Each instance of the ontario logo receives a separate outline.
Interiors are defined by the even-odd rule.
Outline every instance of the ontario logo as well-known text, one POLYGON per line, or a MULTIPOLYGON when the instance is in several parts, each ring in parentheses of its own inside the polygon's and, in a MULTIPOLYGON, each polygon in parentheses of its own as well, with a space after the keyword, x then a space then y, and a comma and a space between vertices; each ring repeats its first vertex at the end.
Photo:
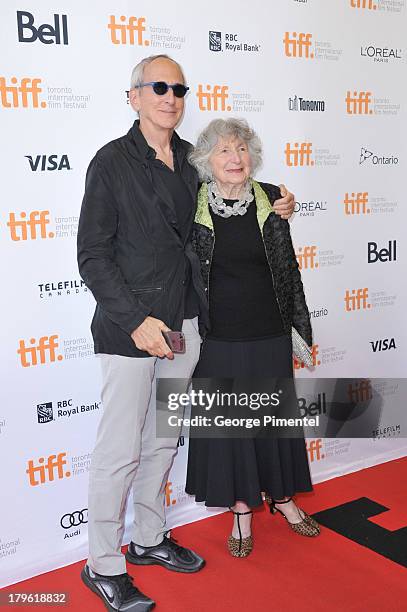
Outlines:
POLYGON ((393 166, 398 165, 399 161, 398 157, 394 155, 378 155, 374 153, 370 150, 364 147, 361 147, 359 158, 359 165, 365 164, 367 162, 372 164, 375 166, 385 165, 386 166, 393 166))
POLYGON ((257 43, 250 42, 250 43, 242 41, 238 34, 229 32, 224 34, 224 48, 222 44, 222 31, 209 31, 209 51, 220 52, 224 51, 233 53, 238 52, 246 52, 251 53, 260 51, 261 45, 257 43))

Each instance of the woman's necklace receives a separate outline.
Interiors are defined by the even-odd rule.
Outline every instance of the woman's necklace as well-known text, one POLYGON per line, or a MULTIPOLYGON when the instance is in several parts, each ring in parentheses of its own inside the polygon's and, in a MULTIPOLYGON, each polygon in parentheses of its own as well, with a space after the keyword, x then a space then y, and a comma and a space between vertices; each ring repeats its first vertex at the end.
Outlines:
POLYGON ((214 213, 224 218, 228 218, 233 215, 245 215, 250 204, 255 199, 251 189, 251 185, 250 181, 247 181, 241 195, 240 199, 231 206, 226 205, 223 198, 220 194, 217 185, 215 181, 212 181, 207 184, 208 196, 208 201, 214 213))

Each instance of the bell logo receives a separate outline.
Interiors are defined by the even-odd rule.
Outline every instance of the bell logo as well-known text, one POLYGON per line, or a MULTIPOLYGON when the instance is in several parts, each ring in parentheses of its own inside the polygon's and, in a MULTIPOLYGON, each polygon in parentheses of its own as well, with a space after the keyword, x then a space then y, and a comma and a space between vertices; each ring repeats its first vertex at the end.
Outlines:
POLYGON ((121 45, 131 44, 129 45, 150 46, 150 41, 144 38, 145 26, 145 17, 136 17, 132 16, 128 18, 124 15, 119 17, 121 23, 117 23, 115 15, 110 15, 110 22, 108 25, 108 29, 110 30, 111 42, 116 45, 123 44, 121 45))
POLYGON ((50 211, 46 210, 47 211, 31 211, 27 220, 27 212, 20 212, 20 219, 16 219, 16 214, 12 212, 9 213, 9 220, 6 225, 10 228, 10 236, 13 241, 18 241, 35 240, 39 238, 43 239, 50 238, 54 238, 54 232, 46 233, 47 226, 50 222, 48 216, 50 211))
POLYGON ((169 507, 176 504, 176 500, 171 497, 172 492, 173 494, 172 487, 172 482, 167 482, 165 488, 165 503, 167 507, 169 507))
POLYGON ((348 398, 351 403, 359 403, 367 401, 372 398, 372 394, 371 381, 368 379, 363 379, 355 383, 348 385, 348 398))
POLYGON ((34 157, 29 155, 24 156, 28 159, 31 170, 34 171, 40 170, 41 171, 47 171, 60 170, 64 169, 71 170, 70 163, 67 155, 65 154, 61 156, 60 160, 58 160, 58 155, 56 154, 50 155, 48 156, 44 154, 42 156, 41 154, 34 157))
POLYGON ((309 51, 311 47, 312 41, 312 34, 308 33, 300 33, 292 32, 290 35, 290 32, 285 32, 285 36, 283 40, 284 44, 284 49, 286 57, 295 57, 311 59, 314 58, 314 53, 309 51))
POLYGON ((206 86, 206 92, 203 91, 203 85, 199 84, 197 93, 199 108, 202 111, 231 111, 231 106, 227 104, 229 87, 217 85, 212 86, 208 84, 206 86))
POLYGON ((346 105, 346 110, 347 114, 354 115, 369 115, 373 114, 373 110, 371 108, 372 97, 372 93, 368 91, 359 91, 361 92, 354 91, 352 96, 351 91, 347 91, 347 94, 345 99, 346 105))
POLYGON ((46 108, 47 105, 45 101, 40 102, 39 95, 43 90, 38 86, 41 84, 41 79, 37 78, 21 78, 20 84, 16 76, 10 79, 12 85, 8 85, 5 77, 0 77, 0 103, 3 108, 46 108))
POLYGON ((59 345, 57 341, 59 335, 43 336, 39 339, 38 344, 35 338, 31 338, 29 342, 31 346, 27 346, 23 339, 19 339, 19 348, 16 353, 20 356, 20 362, 22 367, 36 366, 63 360, 63 356, 55 353, 59 345))
POLYGON ((351 192, 350 197, 348 191, 345 195, 343 203, 344 203, 344 210, 346 215, 351 215, 370 214, 371 210, 367 207, 368 205, 368 192, 351 192))
POLYGON ((306 246, 304 247, 300 247, 296 253, 296 256, 300 270, 307 269, 316 269, 319 265, 317 261, 315 261, 317 254, 317 246, 306 246))
POLYGON ((315 161, 311 158, 312 152, 312 143, 306 142, 296 143, 292 146, 291 143, 286 143, 285 154, 285 159, 286 165, 290 167, 295 166, 314 166, 315 161))
MULTIPOLYGON (((317 357, 319 353, 319 346, 317 343, 316 345, 312 345, 311 349, 311 353, 313 362, 312 366, 315 367, 321 365, 321 362, 317 357)), ((295 358, 293 360, 294 369, 298 370, 299 369, 303 369, 305 366, 303 362, 295 358)))
POLYGON ((397 254, 396 250, 397 246, 397 240, 388 240, 388 248, 382 248, 378 250, 378 244, 375 242, 367 242, 368 250, 368 263, 376 263, 377 261, 384 262, 391 262, 397 260, 397 254))
POLYGON ((319 461, 325 458, 325 455, 321 453, 322 447, 322 439, 314 439, 306 441, 306 446, 309 456, 310 462, 319 461))
POLYGON ((350 6, 353 8, 358 8, 372 10, 377 10, 377 6, 374 2, 374 0, 350 0, 350 6))
POLYGON ((345 311, 349 312, 357 310, 361 310, 370 309, 371 305, 368 301, 368 288, 364 287, 366 288, 361 288, 349 290, 346 290, 344 299, 345 305, 345 311))
POLYGON ((38 460, 38 465, 35 465, 33 460, 29 460, 26 472, 28 474, 30 486, 37 486, 45 483, 54 481, 56 476, 58 480, 72 476, 70 471, 64 472, 63 467, 67 464, 65 451, 57 455, 53 454, 48 457, 46 461, 44 457, 40 457, 38 460))
POLYGON ((19 42, 31 43, 39 39, 42 44, 61 44, 61 29, 62 31, 62 43, 66 46, 68 43, 67 15, 62 15, 54 14, 54 25, 48 24, 44 24, 36 28, 34 25, 34 17, 30 12, 22 11, 17 11, 18 38, 19 42), (23 34, 25 30, 28 30, 28 35, 23 34))

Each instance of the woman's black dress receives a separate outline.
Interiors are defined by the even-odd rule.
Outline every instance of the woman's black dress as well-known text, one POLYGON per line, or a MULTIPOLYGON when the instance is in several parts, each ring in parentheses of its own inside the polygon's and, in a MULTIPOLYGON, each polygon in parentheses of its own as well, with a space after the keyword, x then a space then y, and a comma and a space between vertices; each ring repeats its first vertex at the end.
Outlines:
MULTIPOLYGON (((256 205, 254 200, 244 216, 232 216, 226 219, 211 212, 216 239, 212 260, 209 285, 209 303, 211 330, 203 342, 200 359, 194 373, 194 378, 219 378, 282 377, 291 378, 293 374, 291 338, 284 332, 262 238, 256 215, 256 205)), ((277 499, 293 495, 297 492, 311 491, 312 487, 304 438, 229 438, 215 439, 190 437, 186 492, 196 497, 196 501, 204 501, 207 506, 225 507, 234 505, 236 501, 243 501, 252 508, 262 503, 261 492, 266 492, 277 499)), ((230 205, 235 201, 224 200, 230 205)))

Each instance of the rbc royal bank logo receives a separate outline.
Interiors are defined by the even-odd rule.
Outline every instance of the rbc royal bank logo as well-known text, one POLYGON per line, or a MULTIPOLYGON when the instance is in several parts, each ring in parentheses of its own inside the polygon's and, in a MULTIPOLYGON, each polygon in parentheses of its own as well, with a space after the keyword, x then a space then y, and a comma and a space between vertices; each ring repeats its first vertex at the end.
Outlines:
POLYGON ((222 33, 218 31, 209 31, 209 48, 211 51, 218 52, 222 51, 222 33))
POLYGON ((54 420, 53 413, 53 407, 52 402, 48 402, 46 403, 38 404, 37 407, 37 413, 38 423, 42 424, 51 422, 54 420))

